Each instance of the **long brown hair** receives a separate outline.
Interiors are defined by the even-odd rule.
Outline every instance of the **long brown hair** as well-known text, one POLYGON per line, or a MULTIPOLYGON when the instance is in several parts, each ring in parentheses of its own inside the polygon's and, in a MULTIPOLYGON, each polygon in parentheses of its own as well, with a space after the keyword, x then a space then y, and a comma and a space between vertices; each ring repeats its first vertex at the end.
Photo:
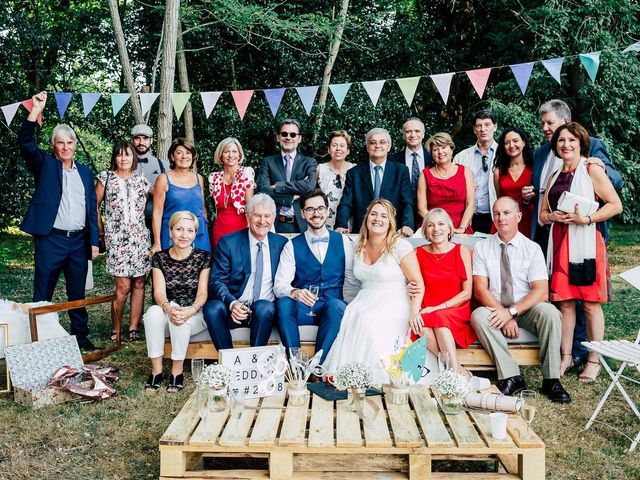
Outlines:
POLYGON ((367 220, 370 213, 374 206, 381 205, 387 212, 389 223, 389 228, 385 240, 385 246, 382 252, 383 255, 391 252, 395 249, 399 235, 396 231, 396 210, 392 203, 385 199, 378 199, 372 201, 367 209, 359 234, 359 239, 354 251, 358 255, 366 245, 369 239, 369 231, 367 225, 367 220))

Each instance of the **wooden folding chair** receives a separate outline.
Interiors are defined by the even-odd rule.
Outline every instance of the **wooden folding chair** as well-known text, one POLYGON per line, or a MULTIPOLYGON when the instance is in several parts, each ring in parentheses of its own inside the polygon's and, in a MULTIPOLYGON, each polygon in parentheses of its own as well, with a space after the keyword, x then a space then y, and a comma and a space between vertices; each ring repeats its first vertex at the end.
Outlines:
MULTIPOLYGON (((606 391, 585 427, 586 430, 593 424, 597 416, 615 387, 616 386, 639 421, 640 419, 640 412, 638 407, 630 397, 620 382, 620 378, 640 385, 640 381, 622 374, 627 366, 635 366, 640 373, 640 329, 634 343, 627 340, 619 340, 584 342, 581 343, 591 351, 598 353, 600 362, 613 381, 606 391), (605 359, 607 358, 623 362, 615 373, 605 359)), ((629 452, 634 451, 640 441, 640 430, 635 438, 627 437, 632 441, 629 452)), ((611 426, 603 422, 599 422, 609 426, 611 426)))

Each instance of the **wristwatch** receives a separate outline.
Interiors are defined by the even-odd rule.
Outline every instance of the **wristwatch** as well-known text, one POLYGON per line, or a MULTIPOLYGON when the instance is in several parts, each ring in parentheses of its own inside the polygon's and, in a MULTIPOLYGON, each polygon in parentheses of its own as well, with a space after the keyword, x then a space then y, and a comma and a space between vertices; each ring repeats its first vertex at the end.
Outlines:
POLYGON ((518 315, 518 312, 515 306, 510 306, 508 310, 509 314, 514 318, 518 315))

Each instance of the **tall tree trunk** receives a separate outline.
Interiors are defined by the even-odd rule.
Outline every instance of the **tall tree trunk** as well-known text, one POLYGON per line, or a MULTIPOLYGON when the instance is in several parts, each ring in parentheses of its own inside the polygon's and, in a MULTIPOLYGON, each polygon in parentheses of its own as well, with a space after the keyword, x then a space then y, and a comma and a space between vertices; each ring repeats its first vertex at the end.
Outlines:
MULTIPOLYGON (((180 87, 183 92, 190 92, 187 68, 186 56, 184 52, 184 44, 183 40, 181 22, 178 22, 177 47, 178 49, 177 53, 177 57, 179 80, 180 87)), ((190 100, 186 106, 183 115, 185 131, 185 137, 193 142, 195 141, 194 136, 193 119, 192 106, 190 100)))
POLYGON ((164 24, 164 41, 162 51, 162 66, 160 80, 160 98, 157 133, 158 140, 157 153, 158 158, 166 159, 172 136, 172 125, 173 117, 171 97, 174 87, 176 60, 176 51, 178 24, 179 0, 166 0, 166 6, 164 24))
MULTIPOLYGON (((161 29, 159 41, 157 50, 156 55, 152 69, 151 78, 150 88, 150 92, 155 92, 156 88, 157 70, 158 70, 161 58, 164 34, 164 20, 161 29)), ((145 116, 145 123, 147 123, 151 113, 150 109, 145 116)))
POLYGON ((342 0, 341 8, 339 14, 339 22, 331 43, 329 51, 329 55, 325 67, 322 82, 320 89, 320 96, 317 104, 318 108, 318 114, 314 122, 312 140, 312 145, 315 145, 318 136, 322 125, 330 81, 333 67, 338 54, 344 30, 346 24, 347 16, 350 0, 342 0))
POLYGON ((117 0, 108 0, 111 17, 122 69, 122 73, 128 90, 131 95, 131 102, 136 123, 143 123, 144 121, 140 104, 139 99, 136 93, 134 81, 126 45, 125 39, 118 8, 117 0))

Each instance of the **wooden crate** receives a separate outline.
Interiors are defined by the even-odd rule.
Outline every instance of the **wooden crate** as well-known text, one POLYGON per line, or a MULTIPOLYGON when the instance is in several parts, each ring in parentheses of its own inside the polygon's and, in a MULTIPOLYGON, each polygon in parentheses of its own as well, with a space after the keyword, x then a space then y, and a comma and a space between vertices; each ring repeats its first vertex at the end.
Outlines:
POLYGON ((504 441, 491 438, 488 414, 462 412, 458 415, 447 416, 443 415, 429 389, 421 386, 412 389, 409 406, 387 405, 383 397, 371 397, 380 407, 379 415, 365 426, 345 401, 330 402, 313 395, 304 407, 287 407, 285 396, 246 400, 247 406, 237 422, 229 418, 229 412, 211 413, 203 423, 198 414, 195 393, 190 397, 160 440, 160 478, 166 480, 181 478, 346 479, 373 478, 396 479, 461 479, 465 478, 538 480, 545 478, 545 445, 536 435, 532 441, 525 441, 520 434, 526 432, 526 423, 517 415, 509 415, 508 436, 504 441), (432 460, 455 460, 464 461, 493 460, 499 463, 498 471, 494 473, 432 472, 432 460), (207 463, 215 464, 218 458, 237 460, 255 457, 268 459, 268 469, 260 470, 244 468, 228 469, 204 469, 203 459, 210 457, 207 463))

